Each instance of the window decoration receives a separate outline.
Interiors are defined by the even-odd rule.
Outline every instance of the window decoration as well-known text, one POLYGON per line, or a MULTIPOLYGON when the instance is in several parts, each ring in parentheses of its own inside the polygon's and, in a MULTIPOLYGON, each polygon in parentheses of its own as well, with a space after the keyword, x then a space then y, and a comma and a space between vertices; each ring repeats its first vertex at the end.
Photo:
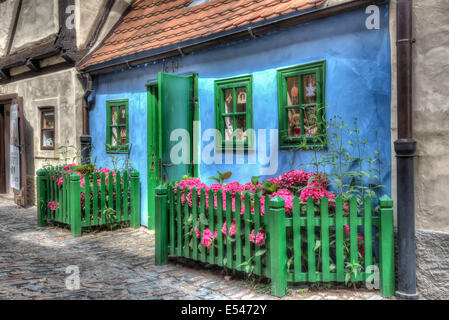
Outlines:
POLYGON ((41 124, 41 150, 55 150, 55 112, 54 107, 46 107, 40 108, 41 124))
POLYGON ((216 140, 218 149, 235 150, 249 149, 253 147, 253 138, 252 134, 247 134, 249 129, 253 129, 252 100, 252 76, 237 77, 219 80, 215 81, 215 101, 216 129, 220 131, 221 135, 221 141, 216 140))
POLYGON ((129 149, 129 136, 128 113, 128 100, 116 100, 114 101, 107 101, 107 123, 106 146, 107 152, 114 153, 128 153, 129 149))
POLYGON ((325 61, 298 66, 278 69, 278 98, 280 141, 280 146, 285 148, 306 146, 307 147, 324 147, 326 143, 325 138, 325 114, 324 110, 325 84, 325 61))

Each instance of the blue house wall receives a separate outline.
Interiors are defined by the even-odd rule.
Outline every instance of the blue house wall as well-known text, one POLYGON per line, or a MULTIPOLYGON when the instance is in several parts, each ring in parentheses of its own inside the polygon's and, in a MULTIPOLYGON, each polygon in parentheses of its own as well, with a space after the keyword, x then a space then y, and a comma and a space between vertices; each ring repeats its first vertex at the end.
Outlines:
MULTIPOLYGON (((214 108, 214 80, 238 75, 253 74, 253 100, 254 130, 266 129, 268 142, 270 129, 278 129, 278 111, 276 70, 282 67, 298 65, 321 60, 326 60, 326 117, 341 116, 346 123, 351 124, 356 116, 362 138, 367 140, 366 155, 378 149, 381 156, 383 193, 391 194, 391 161, 390 116, 391 86, 390 37, 389 31, 388 4, 380 7, 380 29, 367 30, 365 23, 368 16, 363 9, 293 27, 253 39, 238 42, 191 54, 178 58, 178 69, 176 73, 182 75, 198 72, 199 102, 199 118, 201 122, 201 132, 215 127, 214 108)), ((110 166, 111 160, 105 149, 106 135, 106 100, 129 99, 129 128, 131 148, 130 157, 133 167, 141 172, 142 192, 142 207, 141 224, 147 225, 147 113, 147 93, 145 85, 156 81, 158 72, 163 71, 164 60, 125 70, 121 70, 97 76, 94 83, 93 106, 90 115, 90 127, 94 146, 93 157, 98 167, 110 166)), ((262 164, 223 164, 209 165, 201 163, 199 167, 199 177, 208 183, 208 177, 216 175, 216 170, 233 172, 232 181, 248 182, 253 175, 258 175, 262 164)), ((312 151, 292 151, 280 149, 278 167, 273 176, 298 168, 298 164, 309 162, 312 156, 312 151)), ((201 141, 199 152, 212 141, 201 141)), ((249 156, 245 154, 240 156, 246 163, 249 156)), ((114 154, 122 158, 127 156, 114 154)))

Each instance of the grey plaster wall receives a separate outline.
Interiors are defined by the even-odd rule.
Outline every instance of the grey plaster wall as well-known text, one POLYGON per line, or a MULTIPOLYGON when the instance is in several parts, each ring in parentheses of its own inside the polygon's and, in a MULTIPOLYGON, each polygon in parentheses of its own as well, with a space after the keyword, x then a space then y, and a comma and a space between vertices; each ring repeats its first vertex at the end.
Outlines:
POLYGON ((414 47, 413 90, 414 116, 414 136, 417 141, 418 145, 415 173, 416 185, 415 189, 416 197, 416 223, 417 229, 433 231, 449 232, 449 215, 447 209, 447 205, 449 197, 449 95, 449 14, 449 0, 420 0, 414 2, 414 35, 416 42, 414 47))
POLYGON ((19 1, 15 0, 8 0, 0 3, 0 18, 1 16, 0 23, 0 57, 6 55, 11 34, 14 20, 16 15, 19 1))
MULTIPOLYGON (((31 196, 35 194, 35 171, 46 163, 55 164, 59 164, 63 163, 61 152, 56 148, 61 145, 74 145, 79 151, 80 147, 79 138, 82 133, 82 96, 84 92, 75 68, 71 68, 63 71, 11 83, 0 87, 0 95, 5 94, 16 93, 23 98, 24 106, 27 164, 27 176, 28 192, 31 196), (55 107, 56 128, 55 137, 55 141, 56 147, 54 151, 40 150, 40 130, 41 128, 39 107, 51 106, 55 107)), ((76 152, 71 152, 69 156, 74 157, 76 152)))
POLYGON ((423 298, 428 299, 449 299, 449 233, 444 233, 421 231, 416 231, 416 245, 417 249, 416 253, 417 257, 417 281, 418 291, 423 298))
POLYGON ((11 52, 18 51, 28 46, 48 40, 54 37, 58 31, 59 27, 58 18, 58 0, 23 0, 16 31, 12 44, 11 52))

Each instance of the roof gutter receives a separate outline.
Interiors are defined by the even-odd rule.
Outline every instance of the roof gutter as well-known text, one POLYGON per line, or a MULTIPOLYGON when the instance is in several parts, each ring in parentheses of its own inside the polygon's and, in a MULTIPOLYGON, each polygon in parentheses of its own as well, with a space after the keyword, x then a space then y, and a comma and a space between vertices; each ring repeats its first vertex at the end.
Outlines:
POLYGON ((414 160, 416 149, 416 142, 413 138, 412 74, 412 48, 414 41, 412 34, 412 0, 397 0, 397 104, 398 138, 394 143, 397 160, 397 202, 398 250, 398 289, 395 296, 405 299, 418 299, 419 295, 416 290, 416 263, 415 240, 415 219, 414 196, 414 160))
POLYGON ((92 75, 106 73, 124 68, 129 68, 144 63, 161 59, 189 53, 213 47, 224 43, 251 38, 276 30, 293 26, 355 10, 374 4, 378 5, 389 2, 389 0, 354 0, 348 2, 329 7, 306 11, 296 12, 293 14, 281 16, 273 19, 223 32, 209 36, 180 43, 135 54, 130 55, 99 64, 90 66, 84 69, 80 69, 80 72, 89 73, 92 75))

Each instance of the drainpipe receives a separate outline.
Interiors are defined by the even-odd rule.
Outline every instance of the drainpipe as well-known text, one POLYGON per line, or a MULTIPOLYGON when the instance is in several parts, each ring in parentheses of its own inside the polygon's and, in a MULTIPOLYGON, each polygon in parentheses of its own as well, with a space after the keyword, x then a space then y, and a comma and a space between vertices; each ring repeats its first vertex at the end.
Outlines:
POLYGON ((80 137, 81 149, 81 163, 86 164, 90 163, 91 149, 91 144, 92 140, 89 134, 89 111, 88 98, 92 91, 92 78, 90 73, 84 74, 86 82, 86 86, 85 91, 82 98, 83 114, 83 132, 80 137))
POLYGON ((416 264, 415 241, 415 219, 414 196, 414 160, 416 149, 416 142, 413 138, 412 89, 412 46, 414 42, 412 35, 412 0, 397 0, 397 108, 398 130, 398 139, 394 142, 394 146, 397 159, 397 222, 398 232, 397 236, 398 246, 398 285, 396 296, 403 299, 418 299, 418 294, 416 290, 416 264))

